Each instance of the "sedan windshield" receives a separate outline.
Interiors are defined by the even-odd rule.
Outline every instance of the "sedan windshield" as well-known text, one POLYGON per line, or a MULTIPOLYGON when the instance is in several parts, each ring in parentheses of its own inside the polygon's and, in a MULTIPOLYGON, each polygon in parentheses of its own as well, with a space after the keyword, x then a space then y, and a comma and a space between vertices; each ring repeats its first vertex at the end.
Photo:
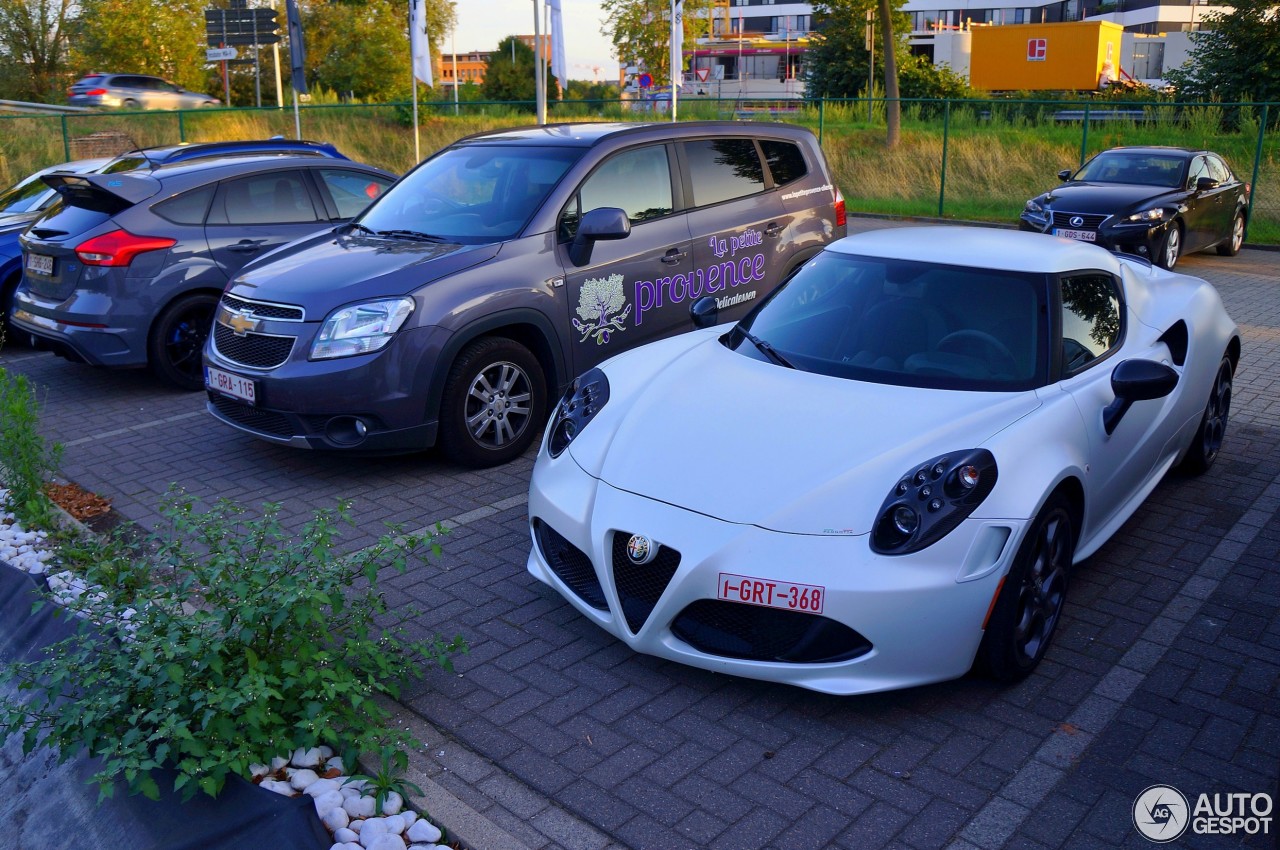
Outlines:
POLYGON ((372 205, 357 221, 362 229, 381 234, 409 232, 464 244, 480 244, 507 240, 517 235, 567 170, 582 154, 581 149, 500 145, 466 145, 445 150, 405 176, 372 205))
POLYGON ((1176 154, 1125 152, 1108 151, 1098 155, 1079 170, 1072 179, 1079 181, 1141 185, 1157 187, 1176 188, 1182 186, 1187 159, 1186 155, 1176 154))
POLYGON ((1040 385, 1046 370, 1042 355, 1045 335, 1042 302, 1048 283, 1044 275, 845 255, 827 251, 814 258, 739 325, 746 333, 730 331, 725 343, 748 356, 773 361, 750 337, 763 341, 792 366, 805 371, 868 382, 949 389, 1000 391, 1029 389, 1040 385))

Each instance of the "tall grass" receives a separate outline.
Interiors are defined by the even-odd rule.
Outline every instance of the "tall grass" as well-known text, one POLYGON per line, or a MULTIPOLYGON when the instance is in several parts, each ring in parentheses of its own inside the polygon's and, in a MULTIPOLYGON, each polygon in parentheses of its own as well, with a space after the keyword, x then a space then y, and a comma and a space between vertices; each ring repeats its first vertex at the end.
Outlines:
MULTIPOLYGON (((902 141, 892 150, 884 142, 885 101, 881 98, 828 101, 819 106, 683 97, 679 102, 680 119, 790 121, 822 132, 824 150, 851 212, 937 216, 939 195, 945 190, 945 217, 1014 222, 1025 200, 1056 184, 1056 171, 1080 165, 1082 146, 1085 157, 1117 145, 1198 145, 1222 152, 1244 180, 1251 180, 1260 124, 1260 107, 1252 104, 1123 104, 1124 109, 1142 109, 1141 121, 1107 114, 1113 105, 1088 101, 1092 115, 1086 141, 1079 117, 1086 103, 990 100, 958 102, 911 101, 904 103, 902 141), (1074 111, 1077 120, 1064 120, 1063 110, 1074 111), (945 188, 942 169, 944 141, 946 148, 945 188), (949 112, 944 135, 943 112, 949 112)), ((11 184, 35 169, 66 160, 63 125, 71 138, 106 129, 121 131, 138 145, 295 135, 293 110, 265 109, 202 110, 180 113, 99 113, 61 117, 0 117, 0 185, 11 184)), ((332 142, 353 158, 402 173, 414 164, 414 140, 408 104, 343 104, 322 102, 301 109, 302 137, 332 142)), ((525 105, 461 103, 424 103, 420 105, 420 138, 423 157, 467 134, 534 123, 525 105)), ((1280 148, 1271 129, 1258 166, 1249 241, 1280 244, 1280 148)), ((638 112, 617 103, 554 103, 548 108, 551 121, 666 121, 665 112, 638 112)), ((1280 105, 1269 107, 1273 119, 1280 105)))

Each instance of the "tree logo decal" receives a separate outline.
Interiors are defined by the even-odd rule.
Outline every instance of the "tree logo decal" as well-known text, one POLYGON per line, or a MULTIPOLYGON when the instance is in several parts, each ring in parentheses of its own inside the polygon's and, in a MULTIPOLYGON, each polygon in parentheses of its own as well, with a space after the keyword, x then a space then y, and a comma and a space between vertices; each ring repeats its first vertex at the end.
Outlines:
POLYGON ((622 274, 616 274, 603 278, 586 279, 581 289, 577 314, 581 319, 575 318, 572 322, 574 328, 582 334, 579 342, 584 342, 589 338, 594 337, 598 346, 608 343, 612 332, 619 332, 626 329, 625 322, 631 311, 631 305, 626 303, 622 274))

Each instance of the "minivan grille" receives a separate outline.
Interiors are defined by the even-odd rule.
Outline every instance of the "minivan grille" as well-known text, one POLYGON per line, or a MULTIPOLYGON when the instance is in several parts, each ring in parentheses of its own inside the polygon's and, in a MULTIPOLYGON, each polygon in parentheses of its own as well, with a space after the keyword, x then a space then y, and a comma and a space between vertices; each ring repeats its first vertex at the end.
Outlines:
POLYGON ((301 321, 305 318, 303 308, 297 306, 251 301, 227 294, 222 297, 222 302, 224 306, 231 310, 250 313, 257 318, 292 321, 301 321))
POLYGON ((230 362, 255 369, 273 369, 281 365, 287 360, 296 338, 291 336, 279 336, 251 333, 239 337, 228 327, 220 323, 214 323, 214 343, 216 352, 230 362))
POLYGON ((287 438, 294 436, 292 424, 284 414, 260 409, 211 391, 207 395, 216 411, 227 419, 249 429, 272 436, 287 438))

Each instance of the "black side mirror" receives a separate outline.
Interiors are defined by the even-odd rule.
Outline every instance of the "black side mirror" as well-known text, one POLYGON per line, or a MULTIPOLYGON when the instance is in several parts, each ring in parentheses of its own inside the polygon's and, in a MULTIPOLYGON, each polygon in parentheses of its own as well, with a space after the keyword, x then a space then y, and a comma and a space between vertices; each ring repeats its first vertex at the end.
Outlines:
POLYGON ((704 296, 694 301, 689 310, 691 321, 696 329, 704 329, 718 324, 718 308, 715 297, 710 296, 704 296))
POLYGON ((582 216, 574 239, 569 247, 569 258, 574 265, 581 266, 589 263, 594 243, 599 240, 613 240, 625 238, 629 235, 631 227, 627 214, 620 208, 602 207, 587 212, 582 216))
POLYGON ((1115 399, 1103 412, 1103 422, 1106 433, 1111 435, 1127 411, 1135 401, 1151 400, 1167 396, 1177 385, 1178 375, 1172 368, 1165 364, 1149 360, 1127 360, 1120 363, 1112 373, 1111 384, 1115 399))
POLYGON ((1195 185, 1196 191, 1208 191, 1219 187, 1220 183, 1210 177, 1202 177, 1197 178, 1195 185))
POLYGON ((1058 172, 1057 175, 1060 181, 1065 181, 1069 180, 1072 174, 1072 169, 1065 169, 1058 172))

